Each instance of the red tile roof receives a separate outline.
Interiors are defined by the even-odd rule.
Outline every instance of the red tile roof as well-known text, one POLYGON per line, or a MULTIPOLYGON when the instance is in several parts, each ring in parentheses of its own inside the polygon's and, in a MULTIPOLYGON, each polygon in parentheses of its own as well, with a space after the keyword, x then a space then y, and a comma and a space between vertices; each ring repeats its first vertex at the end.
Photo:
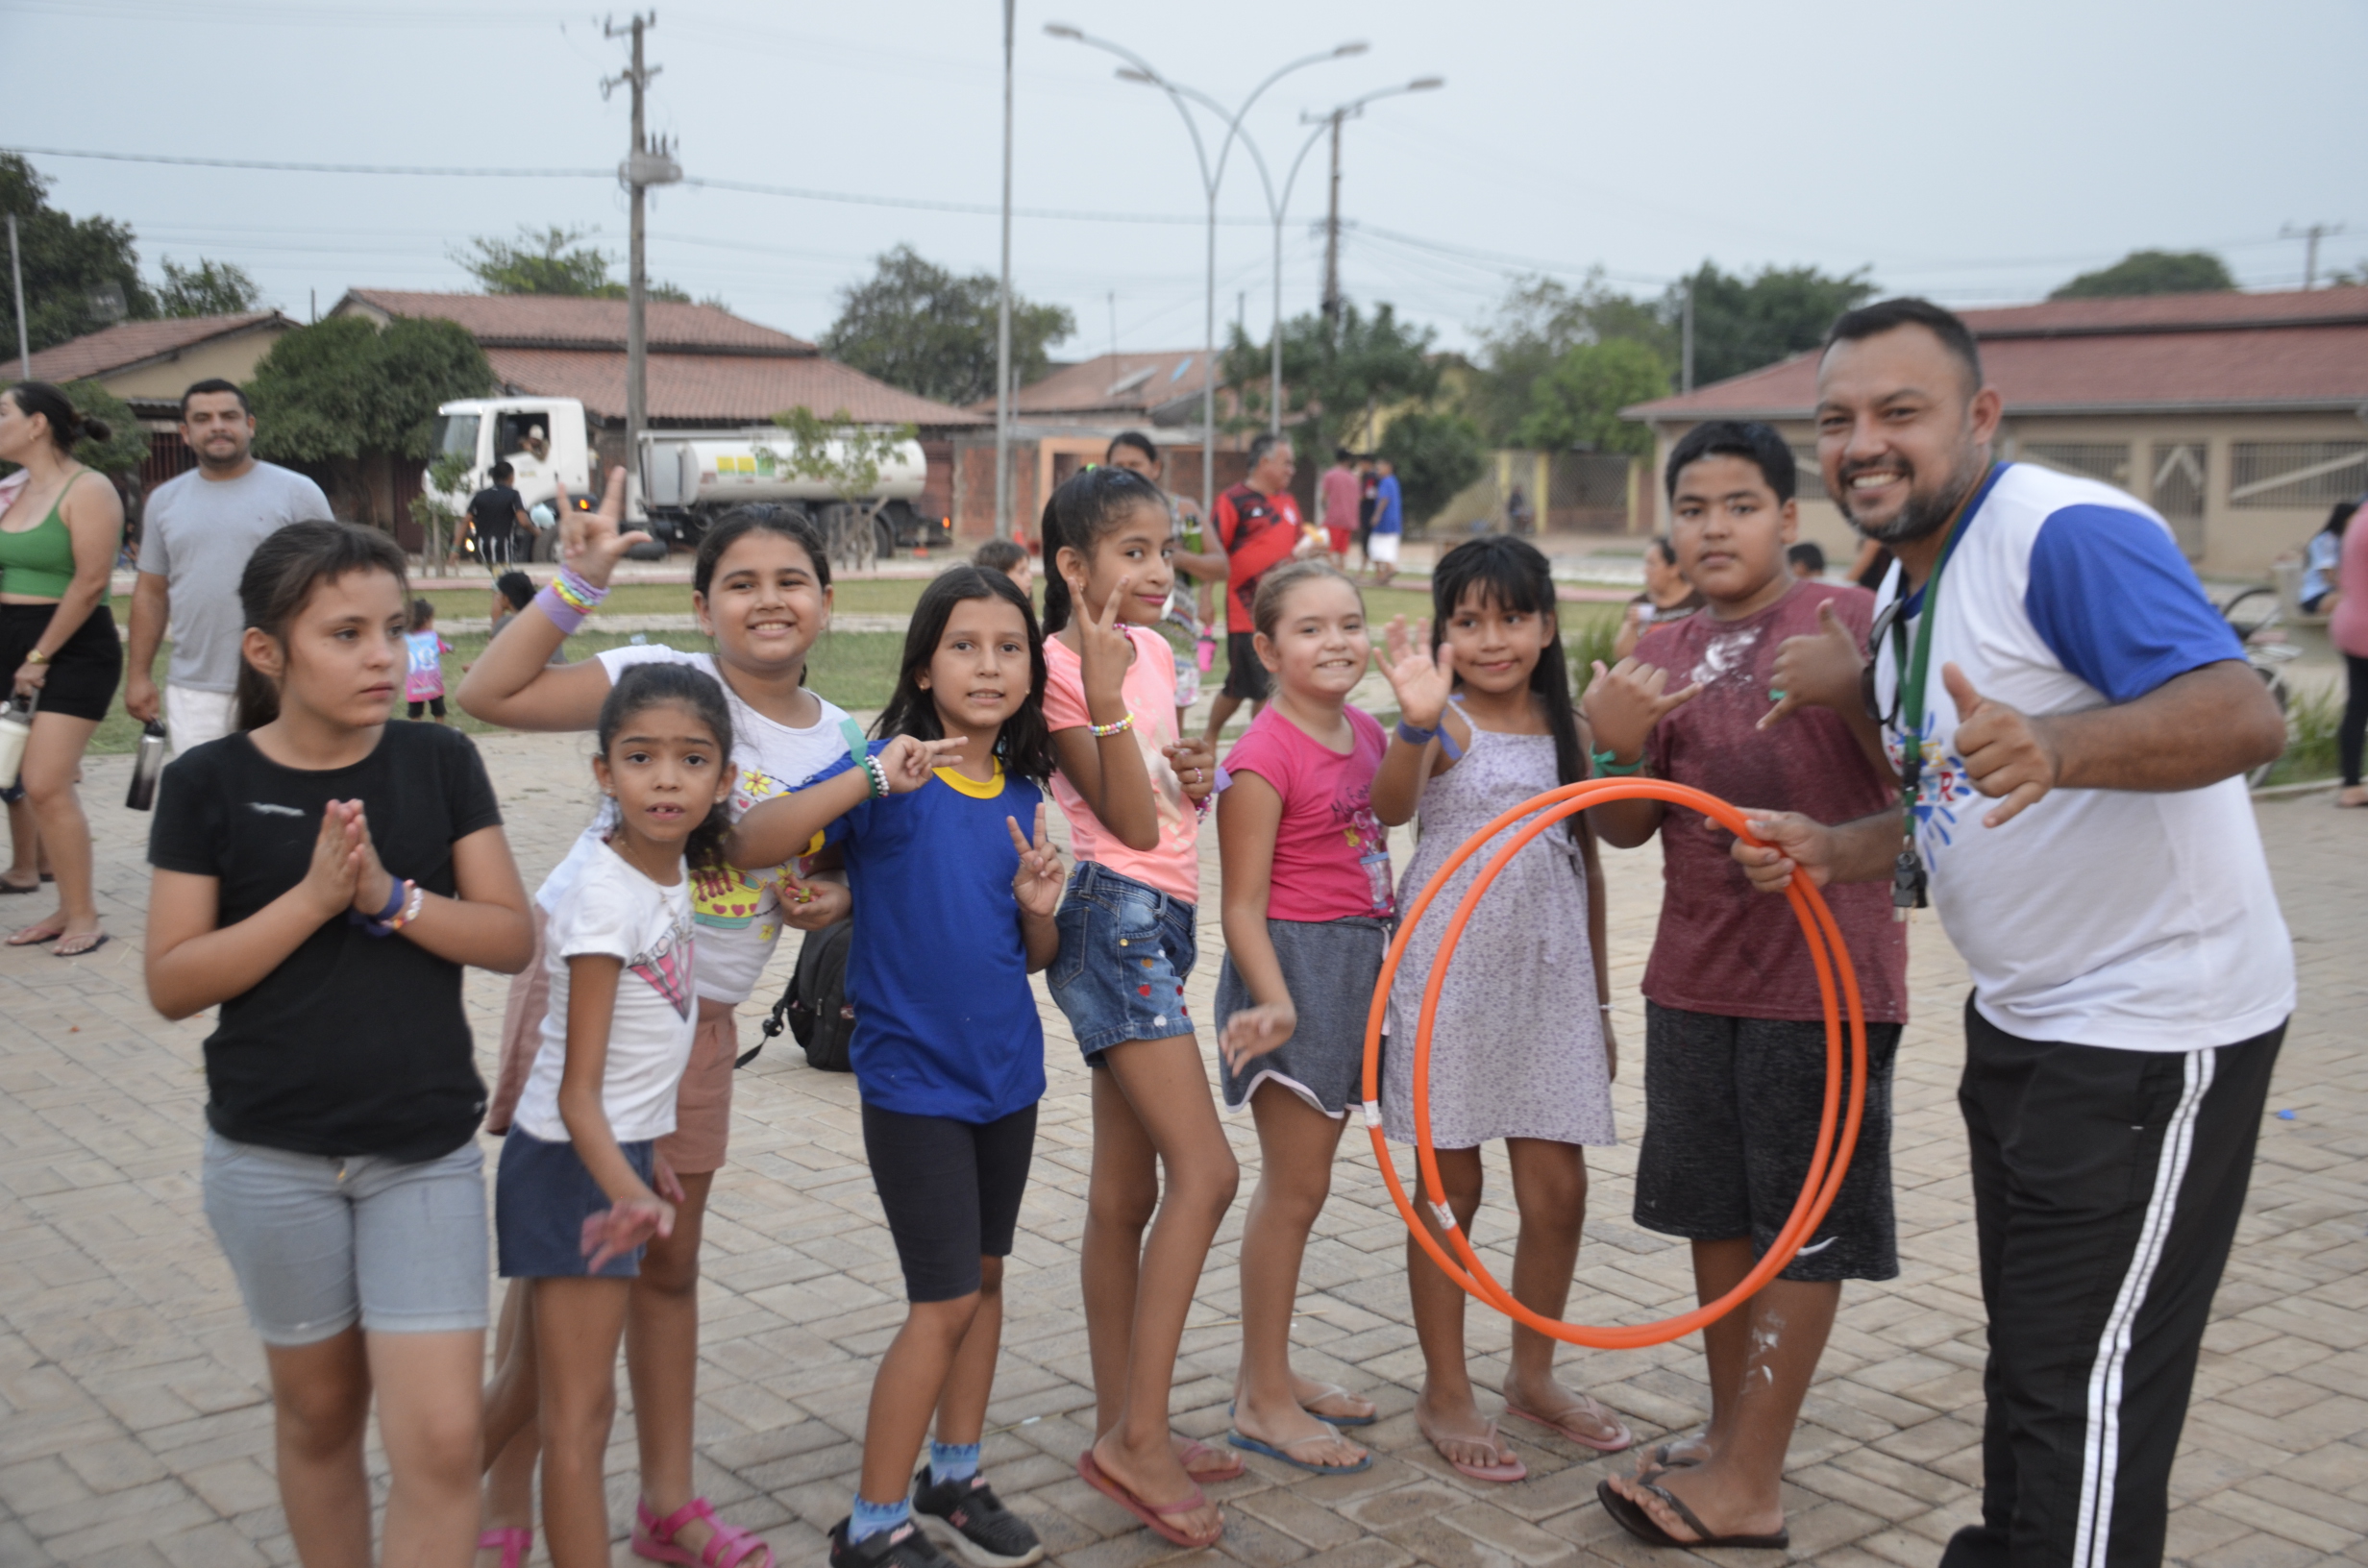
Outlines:
MULTIPOLYGON (((2230 293, 2058 302, 2019 307, 1961 312, 1980 341, 1987 380, 2002 392, 2010 413, 2069 413, 2350 409, 2368 403, 2368 286, 2256 295, 2230 293)), ((1806 418, 1813 411, 1817 355, 1813 351, 1687 394, 1624 408, 1635 419, 1696 419, 1710 417, 1806 418)))
MULTIPOLYGON (((276 322, 284 327, 297 325, 273 310, 239 314, 127 322, 34 353, 30 379, 63 383, 94 377, 175 353, 207 341, 276 322)), ((0 376, 12 380, 27 379, 17 359, 12 357, 0 366, 0 376)))
MULTIPOLYGON (((338 308, 352 301, 391 316, 443 318, 463 326, 483 346, 624 350, 629 302, 619 299, 530 295, 498 295, 352 289, 338 308)), ((820 352, 812 343, 738 317, 716 306, 653 301, 648 304, 646 321, 650 348, 718 354, 813 355, 820 352)))
MULTIPOLYGON (((1035 416, 1122 409, 1145 413, 1201 386, 1201 352, 1196 349, 1107 354, 1059 368, 1021 390, 1014 408, 1022 416, 1035 416)), ((992 416, 994 400, 989 398, 973 406, 992 416)))
MULTIPOLYGON (((921 427, 975 427, 988 422, 974 413, 909 394, 819 355, 785 356, 652 352, 647 363, 649 415, 654 420, 731 424, 765 421, 779 410, 802 405, 826 417, 842 410, 861 422, 908 423, 921 427)), ((622 353, 488 347, 485 354, 497 377, 506 384, 534 395, 577 397, 595 417, 624 417, 626 358, 622 353)))

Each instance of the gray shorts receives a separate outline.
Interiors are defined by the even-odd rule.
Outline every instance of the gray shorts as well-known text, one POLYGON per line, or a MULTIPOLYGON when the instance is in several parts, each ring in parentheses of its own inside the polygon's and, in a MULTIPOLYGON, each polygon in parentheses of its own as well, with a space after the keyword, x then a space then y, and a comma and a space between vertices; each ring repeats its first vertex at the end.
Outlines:
POLYGON ((375 1156, 318 1157, 236 1142, 209 1132, 203 1158, 204 1209, 237 1279, 253 1327, 267 1346, 299 1346, 330 1338, 358 1323, 368 1333, 432 1333, 484 1329, 488 1321, 487 1216, 481 1150, 474 1139, 436 1160, 408 1163, 375 1156))
MULTIPOLYGON (((1268 919, 1267 926, 1297 1018, 1294 1034, 1279 1049, 1245 1063, 1239 1073, 1220 1061, 1224 1104, 1230 1112, 1246 1108, 1261 1084, 1271 1078, 1327 1115, 1344 1117, 1349 1105, 1360 1103, 1366 1029, 1393 928, 1392 922, 1365 917, 1317 922, 1268 919)), ((1221 1036, 1230 1015, 1256 1005, 1248 988, 1227 956, 1221 968, 1216 999, 1216 1025, 1221 1036)))

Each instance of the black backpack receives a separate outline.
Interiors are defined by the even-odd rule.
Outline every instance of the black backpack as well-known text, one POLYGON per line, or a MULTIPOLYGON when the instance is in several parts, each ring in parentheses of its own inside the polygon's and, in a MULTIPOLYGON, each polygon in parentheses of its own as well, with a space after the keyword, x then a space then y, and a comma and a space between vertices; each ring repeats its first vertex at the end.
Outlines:
MULTIPOLYGON (((736 1066, 744 1066, 786 1028, 803 1050, 809 1066, 822 1071, 851 1071, 849 1049, 856 1015, 845 992, 852 926, 851 918, 805 934, 789 985, 762 1026, 759 1043, 736 1059, 736 1066)), ((861 733, 851 719, 843 725, 851 754, 860 757, 864 750, 861 733)))

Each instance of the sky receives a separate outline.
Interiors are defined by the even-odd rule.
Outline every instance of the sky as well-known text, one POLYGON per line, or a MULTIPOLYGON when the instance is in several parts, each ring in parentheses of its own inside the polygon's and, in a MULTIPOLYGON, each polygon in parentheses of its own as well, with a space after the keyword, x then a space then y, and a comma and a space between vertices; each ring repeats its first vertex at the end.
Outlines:
MULTIPOLYGON (((2253 5, 2003 0, 1976 9, 1865 0, 1614 5, 1597 0, 1120 4, 1110 0, 1018 0, 1015 74, 1013 278, 1021 295, 1069 306, 1078 325, 1055 357, 1195 346, 1203 332, 1206 199, 1191 138, 1164 93, 1115 78, 1120 60, 1043 31, 1060 21, 1136 52, 1165 77, 1235 107, 1272 71, 1305 56, 1326 57, 1275 82, 1242 121, 1279 183, 1312 133, 1300 116, 1428 75, 1445 86, 1374 101, 1343 134, 1343 289, 1434 329, 1443 347, 1469 348, 1514 278, 1537 273, 1650 295, 1707 258, 1731 272, 1806 263, 1965 306, 2026 301, 2135 248, 2215 250, 2248 289, 2301 286, 2305 246, 2286 226, 2348 224, 2321 245, 2321 270, 2368 264, 2368 142, 2358 62, 2368 57, 2368 0, 2257 0, 2253 5)), ((994 0, 668 0, 648 34, 651 131, 673 137, 689 177, 859 198, 837 201, 685 184, 654 195, 650 273, 798 336, 820 337, 875 256, 900 243, 963 273, 999 265, 1002 18, 994 0)), ((627 57, 592 13, 526 1, 463 7, 451 0, 0 0, 0 53, 11 61, 0 146, 172 157, 549 171, 614 169, 629 139, 626 92, 601 93, 627 57)), ((612 176, 417 177, 185 167, 32 154, 60 208, 131 223, 147 271, 207 256, 247 268, 270 303, 301 319, 352 288, 470 289, 453 257, 472 236, 575 226, 623 260, 629 206, 612 176)), ((1217 311, 1263 340, 1273 307, 1275 233, 1254 165, 1234 156, 1218 196, 1217 311)), ((1314 309, 1321 293, 1325 148, 1315 146, 1288 195, 1279 268, 1284 315, 1314 309)))

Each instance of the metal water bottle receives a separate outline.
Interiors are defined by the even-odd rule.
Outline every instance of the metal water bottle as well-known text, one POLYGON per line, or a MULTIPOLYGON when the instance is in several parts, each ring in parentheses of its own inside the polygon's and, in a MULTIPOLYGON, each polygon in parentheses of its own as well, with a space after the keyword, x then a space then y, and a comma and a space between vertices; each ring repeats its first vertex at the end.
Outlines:
POLYGON ((139 741, 125 802, 127 809, 141 811, 151 810, 168 745, 167 730, 161 723, 152 720, 146 722, 139 741))
POLYGON ((31 694, 12 696, 0 709, 0 790, 12 789, 17 784, 24 751, 29 738, 35 699, 31 694))

